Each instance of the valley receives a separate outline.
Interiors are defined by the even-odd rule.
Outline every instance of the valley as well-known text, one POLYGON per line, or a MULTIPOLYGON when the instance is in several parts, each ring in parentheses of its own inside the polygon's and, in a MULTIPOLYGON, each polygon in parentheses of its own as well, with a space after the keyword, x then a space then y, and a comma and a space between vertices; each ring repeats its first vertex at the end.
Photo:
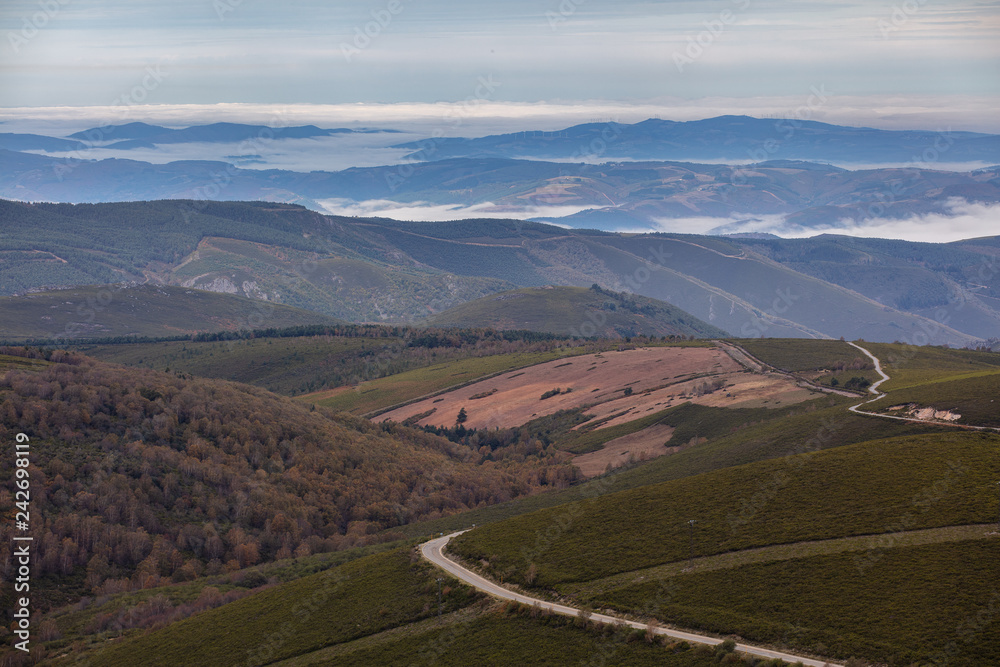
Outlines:
POLYGON ((0 667, 984 667, 1000 665, 1000 88, 1000 4, 973 0, 942 3, 557 1, 181 2, 11 0, 0 5, 6 45, 0 70, 0 624, 0 667))
MULTIPOLYGON (((374 424, 312 407, 321 395, 303 395, 283 409, 351 429, 377 429, 367 438, 403 439, 463 459, 449 474, 518 475, 532 468, 551 490, 505 501, 499 498, 380 529, 370 514, 363 533, 350 528, 333 550, 311 539, 312 554, 271 555, 279 529, 269 523, 262 534, 248 524, 243 540, 257 539, 260 560, 197 573, 167 576, 170 566, 160 559, 158 580, 142 588, 104 582, 96 608, 73 606, 56 596, 46 618, 65 637, 49 642, 56 657, 71 639, 89 664, 171 664, 203 627, 229 627, 240 647, 205 642, 196 655, 215 664, 326 664, 362 664, 430 650, 436 664, 478 651, 518 653, 507 641, 519 636, 537 651, 565 652, 572 643, 644 664, 702 665, 728 653, 843 665, 865 660, 905 665, 947 649, 949 618, 991 603, 968 587, 993 559, 998 434, 968 432, 949 424, 899 422, 848 412, 868 392, 820 391, 843 371, 868 374, 864 352, 843 341, 759 340, 734 348, 697 341, 619 343, 597 350, 583 346, 549 360, 508 360, 510 371, 479 366, 479 382, 443 373, 441 393, 394 409, 392 396, 383 397, 374 424), (418 557, 418 546, 443 533, 449 535, 448 557, 515 593, 506 605, 448 578, 439 605, 434 570, 418 557), (262 613, 262 623, 296 596, 313 610, 295 617, 283 641, 259 643, 240 619, 262 613), (427 404, 439 410, 419 420, 426 428, 403 427, 407 416, 420 416, 427 404), (933 627, 922 621, 927 606, 905 606, 913 597, 935 607, 933 627), (332 613, 369 621, 351 626, 326 621, 332 613), (698 396, 698 384, 724 378, 724 387, 698 396), (125 640, 105 645, 98 639, 120 626, 125 640), (654 393, 670 389, 680 401, 661 405, 654 393), (763 396, 754 389, 767 381, 782 393, 763 396), (574 391, 540 397, 552 383, 574 391), (570 467, 578 472, 555 483, 553 473, 570 467), (801 603, 775 597, 791 586, 801 603), (884 616, 860 632, 866 613, 884 616), (546 610, 549 603, 562 605, 564 620, 546 610), (842 615, 843 624, 829 622, 826 608, 842 615), (120 625, 128 608, 139 625, 120 625), (967 592, 957 599, 944 594, 957 585, 967 592), (185 621, 185 603, 200 611, 185 621), (919 592, 903 581, 928 582, 919 592), (591 403, 576 401, 586 393, 597 394, 591 403), (380 593, 358 596, 356 586, 380 593), (463 405, 467 420, 454 424, 463 405), (914 613, 887 614, 904 606, 914 613), (753 361, 753 372, 735 359, 753 361)), ((879 387, 891 404, 894 393, 996 375, 1000 369, 995 353, 858 343, 878 357, 890 378, 879 387)), ((115 379, 114 371, 74 357, 34 360, 13 356, 16 373, 53 373, 69 362, 115 379)), ((962 644, 952 656, 955 665, 991 661, 991 628, 983 629, 983 642, 962 644)), ((253 354, 261 362, 288 354, 281 341, 330 345, 332 338, 267 339, 253 354)), ((279 478, 249 458, 259 490, 280 489, 279 478)), ((165 384, 193 392, 201 382, 174 377, 165 384)), ((401 377, 434 368, 433 358, 412 359, 422 367, 396 373, 401 377)), ((191 549, 167 532, 157 548, 191 549)), ((63 452, 58 435, 40 451, 63 452)), ((140 384, 165 381, 145 370, 140 384)), ((52 664, 78 664, 67 652, 52 664)), ((443 364, 458 369, 469 362, 458 358, 443 364)), ((284 474, 303 465, 289 458, 284 474)), ((75 482, 60 468, 66 490, 75 482)))

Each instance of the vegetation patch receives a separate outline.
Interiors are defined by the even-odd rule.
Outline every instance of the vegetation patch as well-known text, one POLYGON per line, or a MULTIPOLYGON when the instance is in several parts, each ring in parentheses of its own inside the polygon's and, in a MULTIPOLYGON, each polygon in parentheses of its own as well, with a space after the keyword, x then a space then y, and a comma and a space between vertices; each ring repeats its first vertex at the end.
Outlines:
POLYGON ((650 581, 632 585, 586 600, 590 605, 613 607, 625 611, 642 609, 667 584, 673 595, 656 616, 663 621, 722 634, 737 633, 748 640, 845 659, 855 655, 883 665, 946 664, 956 667, 976 667, 1000 663, 1000 594, 995 583, 1000 577, 1000 539, 985 540, 877 550, 870 554, 838 554, 679 576, 667 581, 650 581))
MULTIPOLYGON (((416 559, 412 549, 404 547, 387 553, 362 558, 341 566, 270 589, 171 625, 157 632, 119 643, 95 654, 89 664, 96 665, 170 666, 179 664, 244 665, 264 665, 376 633, 428 617, 438 612, 438 570, 416 559)), ((478 593, 450 579, 446 591, 442 587, 441 610, 446 613, 468 605, 477 599, 478 593)))
POLYGON ((700 556, 767 545, 940 526, 986 523, 996 517, 995 479, 1000 473, 996 452, 1000 437, 977 433, 957 432, 930 436, 913 436, 800 454, 605 495, 479 527, 454 539, 452 550, 473 562, 486 561, 492 575, 524 584, 528 567, 535 565, 535 585, 545 587, 589 580, 685 559, 692 555, 690 520, 694 520, 693 555, 700 556))

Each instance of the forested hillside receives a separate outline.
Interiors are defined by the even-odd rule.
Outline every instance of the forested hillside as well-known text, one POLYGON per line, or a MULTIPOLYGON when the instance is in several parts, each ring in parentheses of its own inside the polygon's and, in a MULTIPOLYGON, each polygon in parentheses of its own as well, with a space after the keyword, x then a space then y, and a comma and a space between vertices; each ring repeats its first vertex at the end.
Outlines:
MULTIPOLYGON (((335 416, 246 385, 109 365, 75 354, 4 348, 3 353, 38 358, 35 368, 6 370, 0 377, 0 439, 9 442, 18 431, 31 436, 32 533, 42 599, 48 604, 69 601, 87 592, 105 593, 151 586, 161 581, 181 581, 278 559, 340 549, 370 542, 374 533, 410 522, 506 500, 546 487, 567 485, 576 476, 561 454, 538 442, 515 442, 495 450, 474 451, 430 434, 400 426, 380 426, 345 415, 335 416)), ((13 459, 9 457, 0 472, 0 512, 13 511, 13 459)), ((2 526, 2 575, 10 576, 11 522, 2 526)))

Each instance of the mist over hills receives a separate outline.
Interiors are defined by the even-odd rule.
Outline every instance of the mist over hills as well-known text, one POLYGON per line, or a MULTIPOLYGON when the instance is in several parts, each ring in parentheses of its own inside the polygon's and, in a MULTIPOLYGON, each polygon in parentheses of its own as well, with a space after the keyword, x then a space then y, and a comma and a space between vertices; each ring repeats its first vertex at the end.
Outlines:
POLYGON ((455 158, 423 163, 349 169, 337 172, 242 169, 219 161, 180 161, 158 164, 122 159, 91 161, 0 150, 0 196, 26 201, 99 202, 181 198, 228 200, 264 200, 303 204, 315 210, 333 212, 357 202, 380 202, 388 207, 401 205, 459 207, 482 206, 479 215, 546 219, 579 228, 651 229, 671 219, 714 218, 721 231, 741 231, 742 225, 764 216, 779 216, 790 228, 823 230, 847 220, 859 221, 874 218, 900 219, 928 213, 948 215, 955 202, 994 204, 1000 202, 1000 167, 964 172, 901 168, 849 171, 828 165, 796 161, 771 161, 741 167, 671 162, 626 162, 592 165, 498 158, 455 158))
POLYGON ((392 130, 339 128, 335 129, 323 129, 313 125, 302 126, 258 125, 224 122, 174 129, 137 122, 121 125, 113 125, 85 130, 72 134, 68 138, 96 142, 115 140, 104 148, 113 149, 132 149, 168 144, 205 142, 210 143, 238 143, 248 141, 266 141, 324 137, 338 134, 392 132, 392 130))

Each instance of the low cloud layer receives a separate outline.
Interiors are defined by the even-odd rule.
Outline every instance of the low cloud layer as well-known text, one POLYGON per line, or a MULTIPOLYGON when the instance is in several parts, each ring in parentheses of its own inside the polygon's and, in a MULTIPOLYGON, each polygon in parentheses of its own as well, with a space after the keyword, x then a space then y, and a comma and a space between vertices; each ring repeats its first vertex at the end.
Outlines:
POLYGON ((763 216, 739 215, 728 218, 709 218, 659 219, 647 230, 634 230, 710 234, 767 233, 786 238, 804 238, 824 234, 836 234, 863 237, 896 239, 923 242, 949 242, 980 237, 1000 235, 1000 204, 971 202, 956 198, 948 200, 944 212, 923 214, 901 219, 871 218, 859 221, 841 220, 822 226, 805 226, 789 223, 782 215, 763 216))
POLYGON ((364 217, 381 217, 404 221, 429 221, 456 220, 479 218, 527 219, 545 217, 562 217, 575 214, 587 208, 580 206, 534 206, 522 207, 500 206, 487 202, 468 206, 444 204, 440 205, 423 202, 401 203, 388 200, 368 200, 359 202, 343 199, 328 199, 317 202, 333 215, 364 217))

